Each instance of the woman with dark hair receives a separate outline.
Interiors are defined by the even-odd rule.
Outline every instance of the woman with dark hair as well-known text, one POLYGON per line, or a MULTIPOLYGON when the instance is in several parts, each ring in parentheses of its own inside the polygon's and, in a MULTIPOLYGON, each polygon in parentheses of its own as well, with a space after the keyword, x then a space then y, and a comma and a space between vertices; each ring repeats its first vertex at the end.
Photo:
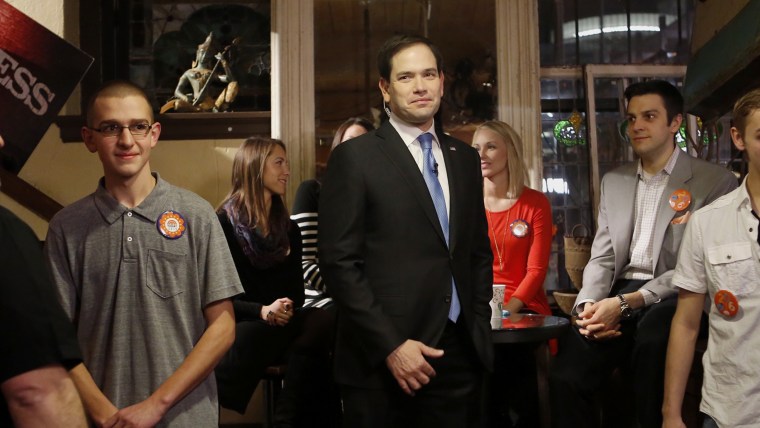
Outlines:
MULTIPOLYGON (((306 296, 305 307, 327 307, 332 305, 332 299, 327 297, 326 288, 319 270, 317 248, 318 208, 319 192, 322 185, 318 179, 309 179, 300 184, 295 196, 291 218, 297 222, 301 230, 303 250, 302 268, 306 296)), ((331 152, 341 143, 364 134, 374 129, 372 123, 362 117, 352 117, 343 122, 336 131, 331 147, 331 152)))
POLYGON ((330 150, 334 150, 338 145, 348 140, 364 134, 374 129, 373 124, 367 119, 360 117, 351 117, 342 123, 337 129, 332 142, 330 150))
POLYGON ((285 386, 278 400, 275 418, 275 427, 306 426, 303 406, 312 400, 306 396, 319 394, 319 386, 329 378, 327 359, 333 326, 323 310, 316 308, 303 309, 304 293, 301 266, 301 237, 297 224, 289 219, 283 196, 290 176, 284 143, 278 140, 253 137, 246 140, 235 155, 232 173, 232 189, 218 209, 218 216, 227 239, 234 262, 245 292, 233 299, 236 322, 236 340, 216 369, 220 404, 224 407, 243 413, 266 367, 283 361, 287 362, 285 386))
MULTIPOLYGON (((484 184, 484 199, 494 260, 493 266, 494 284, 505 284, 504 308, 513 313, 535 313, 547 315, 551 313, 543 286, 548 267, 552 235, 552 216, 550 204, 545 195, 526 186, 527 175, 523 159, 521 139, 512 127, 501 121, 489 121, 479 126, 474 133, 472 146, 480 153, 481 168, 484 184)), ((515 345, 496 347, 494 370, 492 377, 491 400, 493 412, 491 416, 493 427, 513 426, 510 417, 509 406, 513 408, 518 417, 515 427, 531 427, 539 425, 537 382, 534 352, 536 345, 515 345), (510 385, 519 385, 520 392, 516 395, 510 385)), ((554 351, 556 345, 550 344, 554 351)))

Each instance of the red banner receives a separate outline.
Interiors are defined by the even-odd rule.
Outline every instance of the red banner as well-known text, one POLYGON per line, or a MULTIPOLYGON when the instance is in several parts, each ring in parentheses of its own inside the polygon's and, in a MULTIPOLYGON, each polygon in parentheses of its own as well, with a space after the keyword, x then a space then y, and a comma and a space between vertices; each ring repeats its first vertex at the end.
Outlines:
POLYGON ((2 151, 4 158, 2 167, 16 174, 25 163, 72 92, 93 62, 93 58, 61 38, 4 1, 0 0, 0 133, 7 144, 2 151))

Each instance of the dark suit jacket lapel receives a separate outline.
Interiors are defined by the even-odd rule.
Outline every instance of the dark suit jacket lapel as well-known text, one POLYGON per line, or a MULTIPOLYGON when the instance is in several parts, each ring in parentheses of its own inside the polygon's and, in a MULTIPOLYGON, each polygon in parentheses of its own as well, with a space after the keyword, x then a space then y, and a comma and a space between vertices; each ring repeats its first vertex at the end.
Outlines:
POLYGON ((397 169, 399 173, 403 176, 417 197, 422 209, 435 228, 436 232, 445 245, 445 239, 433 202, 426 184, 419 168, 409 150, 393 127, 389 122, 385 122, 377 131, 376 134, 379 138, 379 146, 380 150, 387 154, 390 161, 397 169))
POLYGON ((459 186, 463 181, 461 168, 462 164, 461 159, 457 156, 458 152, 449 139, 449 137, 444 134, 439 136, 439 139, 448 178, 449 196, 450 201, 449 216, 449 251, 453 253, 460 231, 458 226, 460 226, 462 205, 459 201, 461 194, 461 187, 459 186))

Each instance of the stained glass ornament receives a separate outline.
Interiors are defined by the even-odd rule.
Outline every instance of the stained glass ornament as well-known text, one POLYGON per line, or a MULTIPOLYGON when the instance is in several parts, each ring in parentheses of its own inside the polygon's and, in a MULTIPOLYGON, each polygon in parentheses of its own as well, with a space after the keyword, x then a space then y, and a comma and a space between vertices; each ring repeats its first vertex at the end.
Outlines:
POLYGON ((568 119, 560 120, 555 124, 554 131, 554 135, 556 140, 567 147, 572 147, 578 145, 586 145, 585 134, 585 129, 583 129, 583 116, 574 108, 568 119))
POLYGON ((567 147, 572 147, 576 145, 585 145, 586 141, 582 133, 576 132, 576 127, 568 120, 559 120, 554 127, 554 136, 556 140, 567 147))
POLYGON ((629 138, 627 132, 627 128, 629 124, 628 119, 624 119, 619 122, 618 128, 618 132, 620 137, 623 141, 629 142, 629 138))
POLYGON ((685 121, 684 123, 682 123, 678 131, 675 136, 675 141, 679 148, 683 149, 687 147, 687 136, 686 132, 687 132, 685 121))
POLYGON ((578 111, 574 109, 570 116, 568 120, 572 125, 577 135, 580 131, 580 127, 582 122, 582 117, 578 111))

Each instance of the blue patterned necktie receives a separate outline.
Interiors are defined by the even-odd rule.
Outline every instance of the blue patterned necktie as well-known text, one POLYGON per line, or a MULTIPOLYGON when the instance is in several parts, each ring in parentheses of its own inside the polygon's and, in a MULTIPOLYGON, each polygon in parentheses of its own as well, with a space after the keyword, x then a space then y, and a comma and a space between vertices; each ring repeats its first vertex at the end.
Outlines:
MULTIPOLYGON (((449 242, 449 225, 447 211, 443 191, 437 176, 438 172, 437 164, 432 153, 432 147, 433 135, 430 133, 423 133, 418 138, 422 148, 423 156, 423 176, 434 204, 435 209, 448 246, 449 242)), ((452 296, 448 318, 455 323, 460 313, 460 304, 457 293, 456 286, 452 276, 452 296)))

